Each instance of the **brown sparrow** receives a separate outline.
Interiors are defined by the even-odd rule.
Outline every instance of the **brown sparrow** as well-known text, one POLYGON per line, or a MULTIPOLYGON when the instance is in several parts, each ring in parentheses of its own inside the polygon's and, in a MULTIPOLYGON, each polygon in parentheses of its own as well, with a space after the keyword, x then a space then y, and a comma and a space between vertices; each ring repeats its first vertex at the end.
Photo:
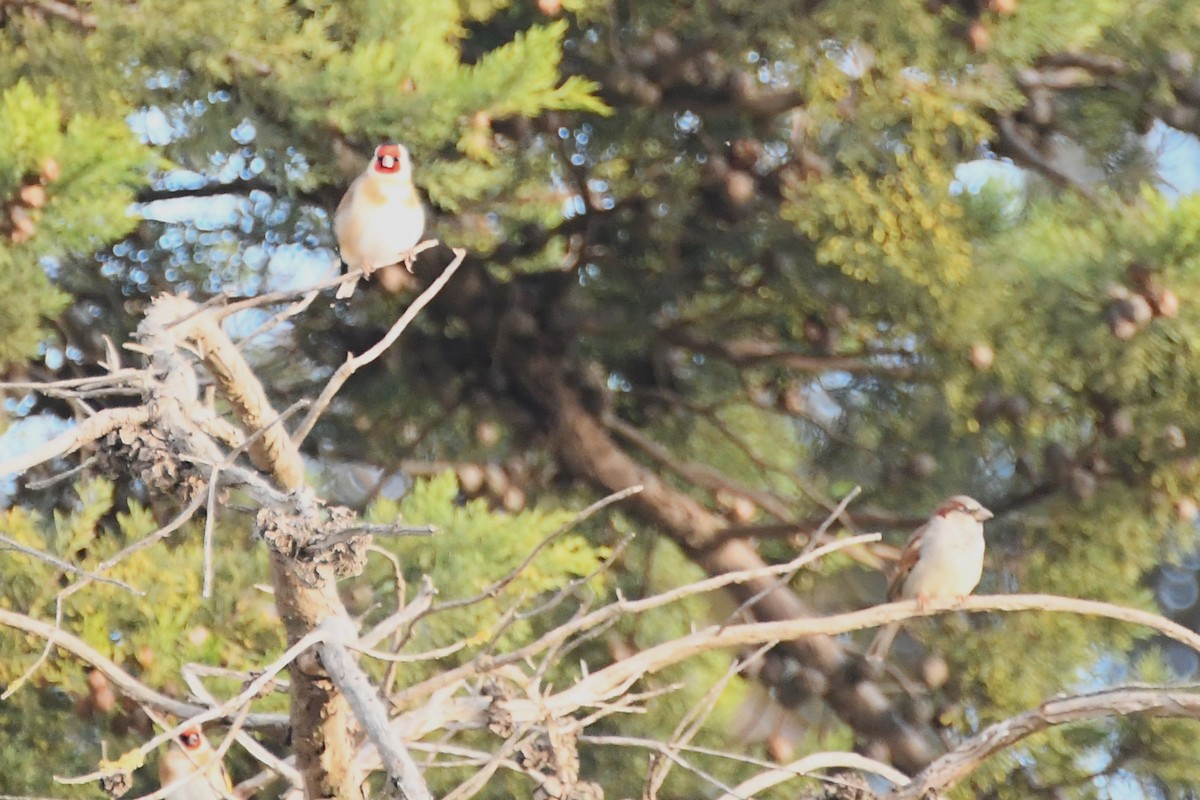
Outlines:
MULTIPOLYGON (((888 587, 888 601, 915 598, 922 609, 930 599, 964 598, 974 590, 981 578, 985 546, 982 522, 992 518, 993 514, 974 499, 965 495, 957 495, 943 502, 928 521, 914 531, 904 548, 888 587)), ((878 662, 884 659, 900 626, 900 622, 892 622, 880 630, 867 653, 869 661, 878 662)))
POLYGON ((186 776, 193 776, 179 784, 167 794, 168 800, 219 800, 226 797, 232 797, 233 788, 229 776, 220 760, 216 759, 216 752, 198 727, 185 729, 162 756, 159 763, 160 786, 164 788, 186 776))
MULTIPOLYGON (((413 182, 410 156, 406 148, 399 144, 380 144, 366 170, 355 179, 340 202, 335 215, 334 227, 341 258, 347 271, 361 269, 365 278, 378 269, 402 262, 411 272, 414 247, 420 242, 425 227, 425 214, 413 182)), ((336 294, 340 300, 353 295, 357 281, 340 284, 336 294)))

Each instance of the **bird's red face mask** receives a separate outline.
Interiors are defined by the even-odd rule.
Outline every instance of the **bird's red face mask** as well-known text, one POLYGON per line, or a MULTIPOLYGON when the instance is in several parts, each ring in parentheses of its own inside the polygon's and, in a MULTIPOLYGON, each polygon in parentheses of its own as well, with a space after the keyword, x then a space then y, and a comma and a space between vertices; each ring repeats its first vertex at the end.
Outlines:
POLYGON ((179 742, 186 751, 195 751, 201 747, 203 740, 199 728, 189 728, 179 734, 179 742))
POLYGON ((407 154, 402 146, 397 144, 383 144, 376 148, 373 166, 377 172, 385 174, 395 174, 402 170, 407 159, 407 154))

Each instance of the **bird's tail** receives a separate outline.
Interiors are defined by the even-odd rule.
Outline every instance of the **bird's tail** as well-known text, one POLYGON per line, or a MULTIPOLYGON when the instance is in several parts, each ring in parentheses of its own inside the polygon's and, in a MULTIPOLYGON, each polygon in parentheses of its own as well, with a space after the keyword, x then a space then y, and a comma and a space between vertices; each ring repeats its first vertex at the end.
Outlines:
POLYGON ((890 622, 878 631, 866 654, 867 662, 873 665, 879 665, 886 659, 893 642, 901 627, 901 622, 890 622))

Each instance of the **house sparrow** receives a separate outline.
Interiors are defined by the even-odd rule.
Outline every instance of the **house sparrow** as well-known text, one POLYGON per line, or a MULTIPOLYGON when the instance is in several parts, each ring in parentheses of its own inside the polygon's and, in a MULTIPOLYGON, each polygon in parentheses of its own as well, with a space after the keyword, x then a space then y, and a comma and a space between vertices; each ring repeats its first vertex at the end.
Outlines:
MULTIPOLYGON (((335 214, 334 227, 341 257, 346 271, 361 269, 365 278, 377 269, 401 262, 411 271, 414 248, 422 238, 425 222, 425 213, 413 183, 410 157, 406 148, 399 144, 382 144, 377 147, 369 166, 351 185, 342 199, 335 214)), ((343 300, 353 294, 357 281, 340 284, 336 297, 343 300)))
MULTIPOLYGON (((993 514, 970 496, 958 495, 943 502, 928 521, 914 531, 904 548, 888 587, 888 601, 915 598, 922 609, 930 599, 964 598, 974 590, 981 577, 985 547, 982 522, 992 518, 993 514)), ((868 660, 876 664, 884 659, 900 626, 900 622, 892 622, 880 630, 867 653, 868 660)))
POLYGON ((159 764, 160 786, 164 788, 187 775, 191 777, 178 785, 167 794, 168 800, 215 800, 233 796, 233 787, 227 772, 210 744, 198 727, 187 728, 161 757, 159 764))

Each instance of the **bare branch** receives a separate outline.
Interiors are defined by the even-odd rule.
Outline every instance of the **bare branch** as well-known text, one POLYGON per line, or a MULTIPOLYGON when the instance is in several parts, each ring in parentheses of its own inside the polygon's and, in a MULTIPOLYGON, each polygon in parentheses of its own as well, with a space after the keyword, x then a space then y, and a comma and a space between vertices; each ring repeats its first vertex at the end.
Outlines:
POLYGON ((559 626, 532 643, 515 651, 488 659, 486 664, 471 663, 441 673, 401 692, 391 699, 396 705, 405 706, 444 687, 454 685, 473 675, 522 661, 559 644, 578 633, 589 630, 624 615, 641 613, 676 602, 685 598, 718 590, 727 586, 747 582, 788 571, 800 564, 812 563, 830 553, 865 542, 878 541, 879 534, 868 534, 831 543, 785 564, 769 566, 757 569, 725 573, 639 600, 632 601, 623 599, 559 626))
MULTIPOLYGON (((6 609, 0 609, 0 624, 38 636, 66 651, 100 671, 124 694, 142 704, 182 718, 189 718, 208 711, 205 707, 179 701, 158 692, 143 684, 105 656, 77 637, 50 624, 6 609)), ((288 724, 288 716, 280 714, 253 714, 248 720, 249 726, 259 728, 281 728, 288 724)), ((224 712, 209 716, 207 720, 230 719, 229 715, 224 712)))
POLYGON ((420 536, 429 536, 438 533, 436 527, 430 525, 422 526, 409 526, 397 523, 393 524, 376 524, 355 521, 353 524, 331 531, 328 535, 306 546, 303 551, 310 553, 327 550, 361 536, 374 535, 397 537, 420 536))
MULTIPOLYGON (((775 646, 776 642, 768 642, 760 647, 747 658, 734 660, 719 679, 714 683, 680 721, 675 728, 667 745, 667 751, 677 755, 693 739, 716 706, 716 702, 732 678, 763 658, 766 652, 775 646)), ((652 761, 646 781, 645 797, 656 797, 669 772, 670 765, 677 762, 660 753, 652 761)))
POLYGON ((76 566, 53 555, 25 545, 3 534, 0 534, 0 545, 27 555, 50 564, 61 570, 93 580, 118 587, 138 596, 145 596, 143 592, 119 580, 104 577, 76 566))
POLYGON ((1200 653, 1200 635, 1160 615, 1103 602, 1041 594, 979 596, 967 597, 961 605, 955 601, 931 601, 922 610, 914 600, 881 605, 858 611, 818 618, 804 618, 721 627, 711 626, 670 642, 647 649, 583 678, 570 688, 546 701, 551 708, 573 708, 596 699, 610 699, 632 680, 713 649, 755 645, 774 640, 784 641, 815 635, 833 635, 879 626, 888 622, 961 610, 972 612, 995 611, 1045 611, 1104 617, 1148 627, 1200 653))
POLYGON ((357 644, 361 647, 369 649, 374 647, 381 641, 396 630, 405 625, 410 624, 421 616, 432 604, 432 600, 436 593, 432 580, 427 576, 423 576, 421 586, 415 598, 393 614, 379 623, 371 630, 361 636, 357 644))
MULTIPOLYGON (((326 629, 318 628, 297 642, 271 663, 237 695, 212 708, 202 709, 199 713, 191 714, 173 728, 148 740, 133 751, 143 758, 156 748, 170 741, 187 729, 220 719, 235 719, 238 711, 260 694, 266 686, 272 682, 277 674, 288 667, 298 656, 313 646, 322 642, 329 633, 326 629)), ((111 769, 102 769, 82 776, 70 777, 54 776, 56 782, 69 785, 76 785, 91 782, 111 773, 111 769)))
POLYGON ((643 487, 638 485, 611 494, 593 503, 577 514, 569 521, 542 539, 521 562, 505 576, 495 582, 476 595, 440 604, 432 609, 430 614, 471 605, 497 596, 503 588, 513 582, 534 560, 545 547, 576 526, 604 508, 642 491, 643 487))
POLYGON ((242 426, 258 435, 248 443, 250 456, 255 466, 273 476, 280 485, 292 491, 304 483, 304 466, 296 443, 290 439, 260 382, 233 342, 220 326, 217 315, 208 311, 197 313, 197 304, 185 298, 165 295, 155 299, 138 331, 157 348, 180 349, 185 342, 194 346, 242 426))
POLYGON ((67 455, 99 439, 118 428, 145 424, 149 418, 149 410, 143 407, 119 407, 106 409, 82 421, 33 450, 29 452, 0 462, 0 476, 21 473, 33 467, 57 457, 67 455))
POLYGON ((988 757, 1037 732, 1059 725, 1108 717, 1136 714, 1169 717, 1200 718, 1200 691, 1172 687, 1118 686, 1098 691, 1047 700, 1038 707, 991 725, 936 760, 910 782, 893 780, 898 787, 885 796, 885 800, 913 800, 953 787, 972 772, 988 757))
MULTIPOLYGON (((759 591, 742 602, 729 616, 729 620, 737 619, 744 611, 752 608, 762 599, 779 587, 788 583, 803 567, 802 563, 788 571, 781 574, 759 591)), ((801 555, 812 552, 814 544, 820 539, 836 519, 840 517, 848 506, 861 492, 861 486, 855 486, 829 514, 826 519, 818 528, 802 551, 801 555)))
POLYGON ((350 357, 338 369, 327 383, 307 416, 293 433, 292 438, 297 448, 303 442, 340 388, 358 369, 375 360, 390 347, 419 313, 440 291, 454 274, 465 258, 466 250, 459 248, 454 248, 455 258, 431 284, 413 302, 382 339, 359 356, 350 357))
POLYGON ((356 642, 357 634, 349 619, 332 617, 323 622, 319 629, 328 633, 328 639, 318 646, 323 664, 331 679, 346 697, 355 715, 380 755, 391 782, 391 787, 407 800, 433 800, 416 764, 399 737, 389 724, 386 708, 368 677, 348 651, 347 646, 356 642))
MULTIPOLYGON (((682 638, 653 647, 587 675, 559 693, 531 699, 499 698, 481 695, 453 698, 449 696, 472 674, 494 673, 509 669, 512 654, 444 673, 454 682, 438 685, 437 698, 419 709, 401 714, 391 722, 398 735, 414 740, 444 726, 486 727, 493 704, 500 706, 516 725, 533 724, 545 718, 561 719, 582 708, 603 706, 627 691, 638 680, 707 651, 726 648, 750 646, 814 635, 834 635, 884 624, 889 621, 958 611, 956 602, 932 602, 922 611, 913 600, 822 618, 810 618, 745 624, 727 627, 709 626, 682 638)), ((968 597, 963 607, 968 611, 1045 611, 1097 616, 1144 625, 1200 651, 1200 636, 1158 615, 1101 602, 1046 595, 1001 595, 968 597)), ((1161 691, 1145 710, 1164 714, 1174 707, 1200 711, 1200 693, 1184 693, 1162 700, 1161 691)), ((1049 705, 1054 714, 1074 713, 1077 706, 1063 700, 1064 706, 1049 705)), ((360 764, 369 767, 374 756, 370 748, 359 755, 360 764)), ((622 604, 615 604, 587 616, 593 619, 622 604)), ((525 659, 533 651, 529 647, 515 653, 525 659)), ((1127 713, 1134 713, 1142 707, 1133 703, 1127 713)), ((413 688, 425 692, 430 681, 413 688)), ((573 629, 590 627, 574 622, 573 629)), ((559 637, 548 634, 541 642, 559 637)), ((1147 703, 1144 695, 1137 702, 1147 703)))
POLYGON ((777 767, 762 773, 738 785, 730 792, 722 796, 717 800, 743 800, 794 778, 804 776, 815 771, 835 768, 850 769, 879 775, 895 784, 907 782, 907 776, 889 765, 856 753, 846 752, 823 752, 808 755, 783 766, 777 767))

